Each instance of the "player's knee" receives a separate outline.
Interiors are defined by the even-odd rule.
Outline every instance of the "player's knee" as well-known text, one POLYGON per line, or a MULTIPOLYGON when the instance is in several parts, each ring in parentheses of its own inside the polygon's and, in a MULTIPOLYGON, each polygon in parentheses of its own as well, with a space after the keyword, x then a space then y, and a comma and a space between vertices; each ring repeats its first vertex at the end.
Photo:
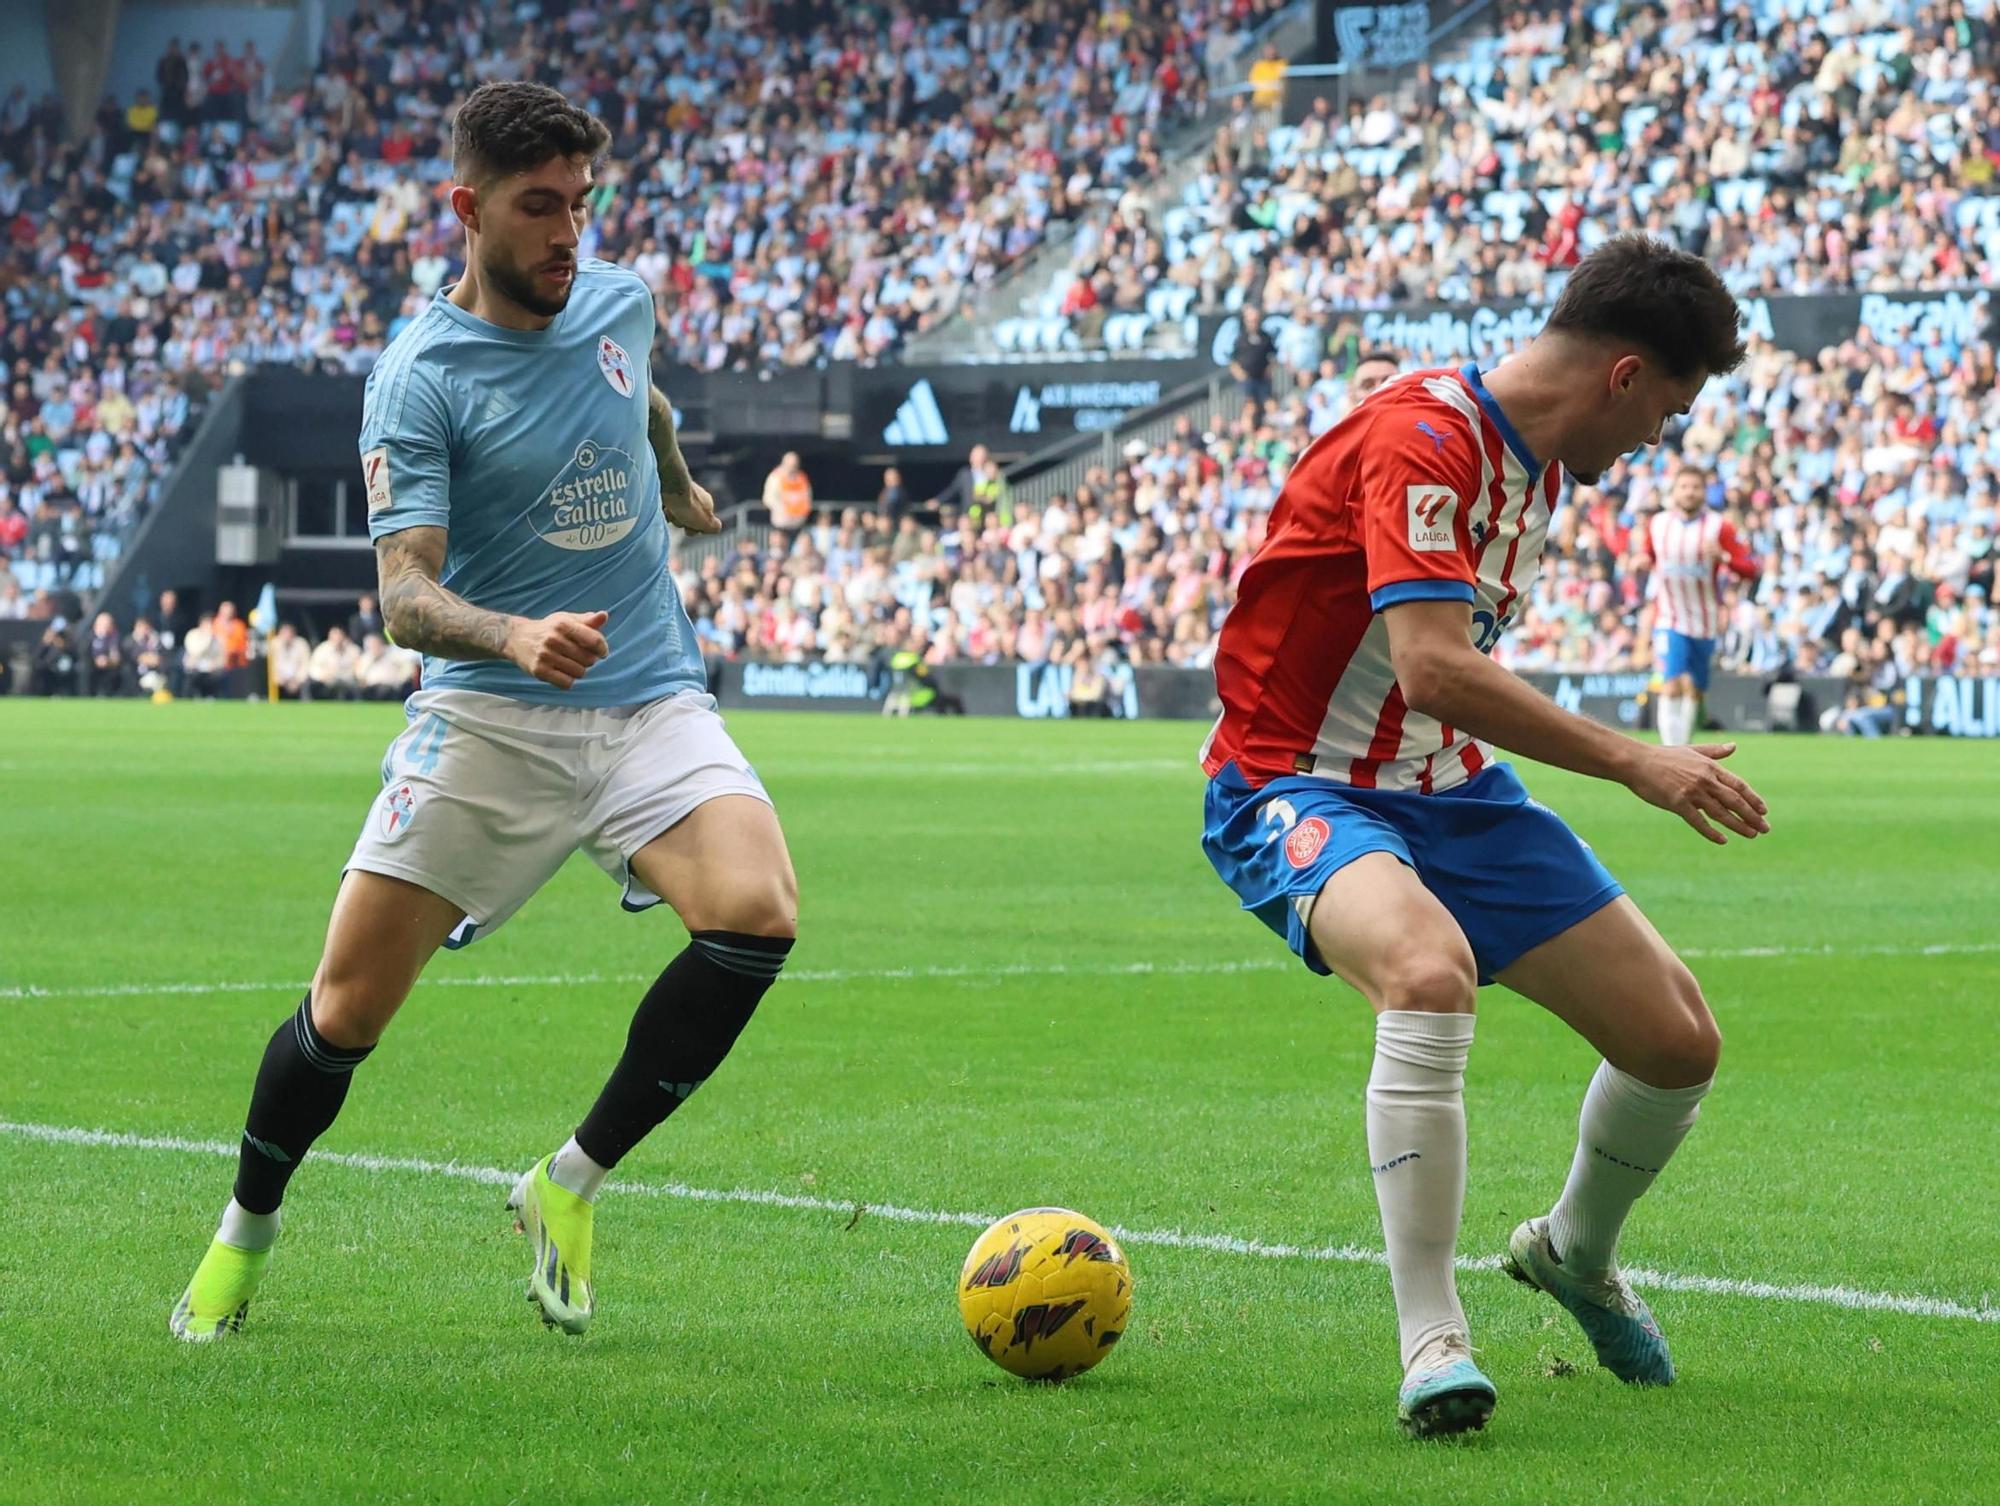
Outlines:
POLYGON ((706 896, 698 914, 686 918, 690 931, 719 930, 771 938, 795 938, 797 934, 798 894, 796 879, 788 865, 781 870, 730 886, 729 890, 706 896))
POLYGON ((795 877, 788 868, 760 894, 756 903, 756 925, 746 928, 749 933, 767 937, 795 939, 798 931, 798 891, 795 877))
POLYGON ((1663 1013, 1664 1024, 1649 1044, 1645 1061, 1632 1072, 1650 1085, 1662 1088, 1690 1087, 1711 1080, 1716 1074, 1721 1052, 1721 1032, 1692 975, 1679 966, 1668 981, 1669 1006, 1663 1013))
POLYGON ((1472 956, 1461 947, 1455 951, 1413 953, 1392 964, 1379 980, 1376 991, 1378 1007, 1384 1010, 1435 1013, 1471 1013, 1475 1006, 1477 978, 1472 956))
POLYGON ((313 1028, 331 1045, 348 1050, 376 1045, 402 1001, 401 993, 385 989, 356 968, 334 966, 331 961, 323 962, 311 991, 313 1028))

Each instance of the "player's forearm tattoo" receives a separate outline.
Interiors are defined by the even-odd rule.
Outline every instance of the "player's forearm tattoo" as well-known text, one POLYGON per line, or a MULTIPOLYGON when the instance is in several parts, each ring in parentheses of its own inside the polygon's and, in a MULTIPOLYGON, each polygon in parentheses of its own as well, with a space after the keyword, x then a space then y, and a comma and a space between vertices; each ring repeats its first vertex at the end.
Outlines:
POLYGON ((438 581, 445 557, 447 533, 440 528, 411 528, 378 540, 379 598, 384 622, 397 645, 442 658, 458 660, 504 660, 512 618, 506 614, 477 607, 444 588, 438 581))
POLYGON ((692 484, 692 479, 678 444, 670 401, 658 387, 654 385, 650 390, 648 421, 648 439, 656 457, 663 490, 685 493, 692 484))

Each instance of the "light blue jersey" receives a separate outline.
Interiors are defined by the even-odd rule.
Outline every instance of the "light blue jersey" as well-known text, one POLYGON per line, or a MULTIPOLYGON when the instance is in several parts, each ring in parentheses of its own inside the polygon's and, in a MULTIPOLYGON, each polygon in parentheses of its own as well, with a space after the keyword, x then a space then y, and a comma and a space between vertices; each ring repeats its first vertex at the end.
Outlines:
POLYGON ((566 692, 501 661, 457 661, 425 656, 423 684, 573 706, 632 706, 706 685, 696 638, 667 567, 668 535, 655 460, 648 442, 649 360, 655 329, 652 297, 640 277, 611 263, 580 258, 568 305, 543 331, 519 331, 492 325, 439 296, 388 348, 367 382, 360 441, 370 532, 375 540, 410 527, 435 526, 449 530, 442 585, 478 607, 536 619, 558 611, 606 611, 609 654, 566 692))

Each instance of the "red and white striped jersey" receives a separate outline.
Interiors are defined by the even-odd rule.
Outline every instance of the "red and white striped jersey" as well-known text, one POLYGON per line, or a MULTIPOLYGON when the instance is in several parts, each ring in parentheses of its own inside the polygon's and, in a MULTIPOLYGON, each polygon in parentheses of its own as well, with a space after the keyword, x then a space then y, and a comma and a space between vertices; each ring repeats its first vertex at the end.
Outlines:
POLYGON ((1493 760, 1490 746, 1408 707, 1394 676, 1383 609, 1410 600, 1456 600, 1472 605, 1471 640, 1489 652, 1535 581, 1562 470, 1536 462, 1488 393, 1476 367, 1408 373, 1383 387, 1310 445, 1290 473, 1273 512, 1266 541, 1243 572, 1238 599, 1221 629, 1215 665, 1223 711, 1204 748, 1202 763, 1211 776, 1232 760, 1253 787, 1280 776, 1307 774, 1361 787, 1435 792, 1464 782, 1493 760))
POLYGON ((1707 510, 1691 518, 1671 508, 1654 515, 1646 527, 1645 552, 1653 564, 1649 594, 1654 607, 1654 628, 1671 630, 1692 638, 1711 639, 1721 635, 1723 617, 1717 589, 1718 570, 1725 566, 1745 579, 1755 579, 1759 568, 1731 522, 1707 510))

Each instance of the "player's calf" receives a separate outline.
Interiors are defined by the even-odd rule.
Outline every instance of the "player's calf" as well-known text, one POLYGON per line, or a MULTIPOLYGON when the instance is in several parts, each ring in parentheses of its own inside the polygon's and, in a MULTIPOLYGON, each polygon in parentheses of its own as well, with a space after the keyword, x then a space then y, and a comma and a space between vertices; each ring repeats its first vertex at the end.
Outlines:
POLYGON ((1670 1385, 1675 1372, 1665 1339, 1646 1304, 1632 1290, 1619 1271, 1616 1256, 1618 1238, 1634 1204, 1648 1191, 1692 1128, 1711 1085, 1720 1050, 1719 1032, 1691 977, 1684 978, 1649 1015, 1650 1032, 1623 1054, 1644 1076, 1602 1061, 1585 1095, 1573 1164, 1561 1195, 1548 1218, 1525 1221, 1512 1235, 1504 1265, 1516 1278, 1553 1296, 1579 1322, 1603 1366, 1630 1384, 1670 1385))
POLYGON ((269 1040, 257 1077, 240 1145, 237 1179, 215 1239, 170 1317, 172 1331, 184 1340, 203 1341, 239 1330, 265 1268, 279 1229, 278 1210, 290 1179, 312 1144, 333 1122, 347 1094, 354 1069, 369 1056, 373 1046, 347 1047, 328 1040, 317 1027, 311 993, 269 1040))
MULTIPOLYGON (((725 930, 699 930, 643 997, 629 1028, 625 1049, 593 1107, 570 1139, 517 1185, 509 1203, 521 1211, 521 1227, 530 1234, 534 1255, 528 1290, 547 1323, 571 1333, 583 1333, 595 1311, 589 1264, 594 1201, 607 1176, 633 1147, 681 1106, 718 1069, 781 970, 794 942, 788 934, 767 935, 725 930)), ((785 896, 775 890, 770 898, 782 907, 785 896)))
POLYGON ((431 954, 463 916, 458 907, 413 883, 358 870, 347 876, 336 899, 324 953, 311 991, 270 1038, 259 1067, 241 1140, 235 1186, 212 1245, 169 1320, 175 1335, 195 1341, 239 1330, 278 1233, 278 1210, 292 1176, 316 1140, 332 1125, 346 1098, 355 1069, 365 1060, 431 954))
MULTIPOLYGON (((793 944, 791 936, 764 936, 734 931, 704 930, 691 935, 688 945, 646 993, 633 1017, 624 1051, 597 1101, 576 1132, 575 1141, 592 1162, 607 1171, 690 1096, 720 1067, 766 992, 779 975, 793 944)), ((565 1186, 559 1155, 555 1176, 565 1186)), ((593 1195, 596 1188, 578 1188, 581 1195, 593 1195)))

